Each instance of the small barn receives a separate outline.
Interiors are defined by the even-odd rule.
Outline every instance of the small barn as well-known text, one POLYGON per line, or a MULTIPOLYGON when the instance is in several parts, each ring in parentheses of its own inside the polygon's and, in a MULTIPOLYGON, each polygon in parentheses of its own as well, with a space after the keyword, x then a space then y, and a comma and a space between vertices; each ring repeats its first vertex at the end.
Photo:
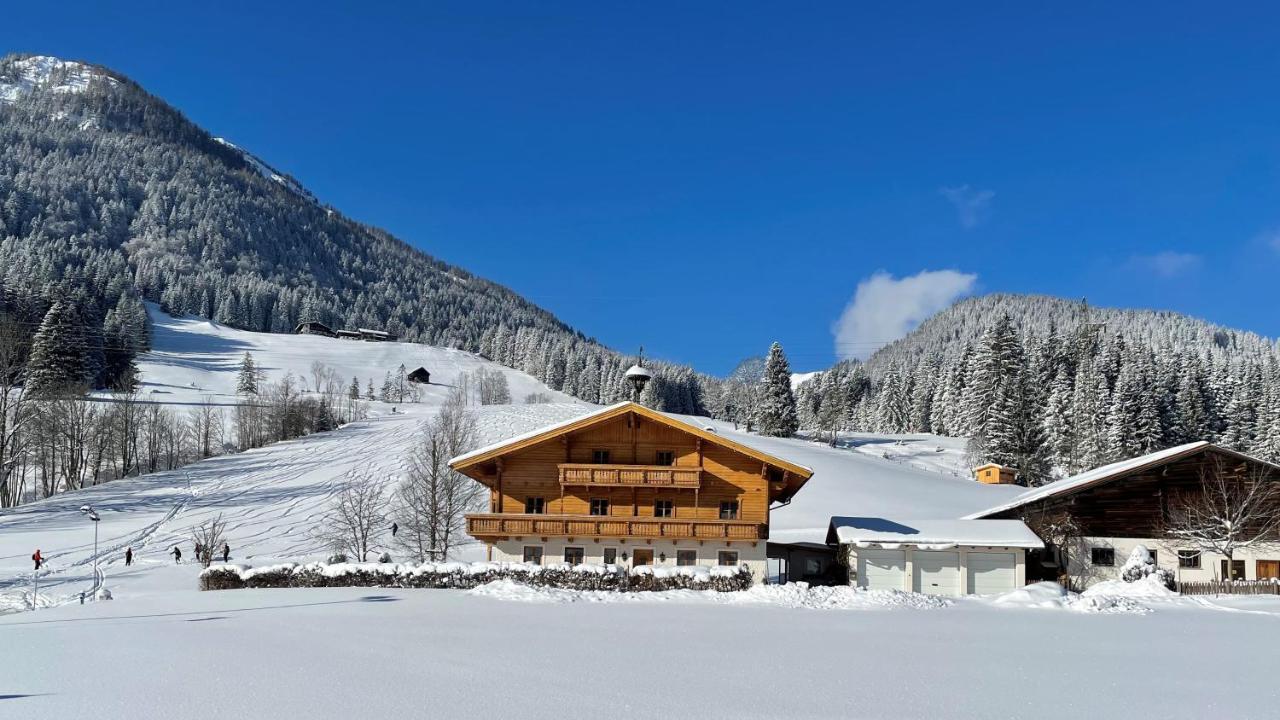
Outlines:
POLYGON ((306 322, 301 322, 297 324, 294 330, 295 334, 306 334, 317 335, 334 338, 339 336, 335 331, 323 323, 316 321, 310 321, 306 322))
POLYGON ((411 382, 421 384, 430 384, 430 373, 423 367, 419 367, 408 374, 408 380, 411 382))
POLYGON ((372 342, 393 342, 397 340, 397 337, 385 331, 365 328, 358 329, 360 339, 372 342))
POLYGON ((348 340, 361 340, 361 332, 349 330, 338 330, 336 333, 336 338, 348 340))

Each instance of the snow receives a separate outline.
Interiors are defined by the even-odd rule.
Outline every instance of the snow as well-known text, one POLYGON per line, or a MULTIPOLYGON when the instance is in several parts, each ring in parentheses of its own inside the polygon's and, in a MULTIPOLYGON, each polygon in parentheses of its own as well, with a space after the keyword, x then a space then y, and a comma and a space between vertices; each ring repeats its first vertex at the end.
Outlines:
POLYGON ((281 185, 296 194, 313 202, 318 202, 313 194, 293 178, 275 169, 253 154, 233 143, 221 137, 214 137, 215 141, 238 152, 260 175, 281 185))
POLYGON ((1156 464, 1168 459, 1209 447, 1211 443, 1200 441, 1169 448, 1146 455, 1109 464, 1064 479, 1022 492, 1008 502, 965 516, 969 519, 977 519, 1008 510, 1045 498, 1085 487, 1151 464, 1156 464))
POLYGON ((83 63, 63 60, 48 56, 34 56, 15 61, 10 65, 16 76, 6 81, 0 77, 0 102, 14 102, 38 88, 59 93, 80 93, 86 91, 94 81, 101 81, 113 85, 118 84, 118 80, 102 71, 83 63))
POLYGON ((956 546, 996 546, 1038 549, 1043 547, 1043 542, 1023 522, 1016 520, 897 519, 890 519, 875 517, 836 517, 831 518, 828 542, 837 541, 842 544, 854 543, 863 548, 867 543, 888 544, 908 544, 920 546, 925 549, 946 549, 956 546))
POLYGON ((1122 597, 1148 599, 1166 599, 1180 597, 1177 593, 1167 588, 1160 580, 1158 576, 1153 574, 1145 576, 1135 582, 1128 582, 1121 580, 1110 580, 1094 583, 1081 594, 1086 597, 1122 597))
POLYGON ((791 373, 790 378, 791 386, 794 391, 796 389, 801 385, 817 376, 822 374, 822 371, 810 371, 812 372, 796 373, 791 373))

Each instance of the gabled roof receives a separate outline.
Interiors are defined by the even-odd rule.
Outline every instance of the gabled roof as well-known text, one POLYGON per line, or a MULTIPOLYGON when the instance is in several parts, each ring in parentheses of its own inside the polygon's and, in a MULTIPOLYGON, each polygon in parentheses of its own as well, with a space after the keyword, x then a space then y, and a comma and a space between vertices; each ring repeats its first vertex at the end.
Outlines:
POLYGON ((1039 549, 1044 547, 1043 542, 1020 520, 933 519, 905 519, 895 520, 871 517, 835 517, 831 518, 827 539, 829 544, 937 546, 937 550, 954 546, 991 546, 1039 549))
POLYGON ((1044 499, 1072 493, 1127 477, 1151 468, 1161 466, 1206 450, 1210 450, 1246 461, 1265 464, 1280 471, 1280 467, 1242 453, 1215 445, 1206 441, 1197 441, 1099 467, 1040 487, 1030 489, 1018 495, 1012 500, 1001 505, 966 516, 965 519, 979 519, 1010 510, 1044 499))
POLYGON ((790 473, 793 477, 783 495, 790 497, 814 474, 812 469, 775 456, 722 436, 715 432, 698 427, 666 414, 632 402, 621 402, 572 419, 540 428, 457 456, 449 461, 450 467, 461 472, 509 453, 533 446, 549 439, 632 413, 697 437, 704 441, 729 449, 790 473))

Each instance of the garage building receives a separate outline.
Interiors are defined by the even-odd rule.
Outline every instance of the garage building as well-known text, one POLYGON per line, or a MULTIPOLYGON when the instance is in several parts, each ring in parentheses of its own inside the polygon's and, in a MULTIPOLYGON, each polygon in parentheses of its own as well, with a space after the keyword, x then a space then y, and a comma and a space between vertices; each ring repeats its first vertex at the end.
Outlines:
POLYGON ((1023 522, 1016 520, 897 520, 869 517, 832 517, 826 542, 837 546, 848 562, 850 584, 869 589, 892 589, 947 596, 996 594, 1026 585, 1025 556, 1027 549, 1043 549, 1043 543, 1023 522))

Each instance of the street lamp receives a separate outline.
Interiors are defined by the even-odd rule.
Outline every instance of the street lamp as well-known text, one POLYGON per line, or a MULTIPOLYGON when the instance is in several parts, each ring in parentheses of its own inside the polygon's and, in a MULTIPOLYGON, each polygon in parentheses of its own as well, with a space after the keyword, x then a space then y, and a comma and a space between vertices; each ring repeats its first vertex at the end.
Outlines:
POLYGON ((99 578, 98 557, 98 525, 101 518, 93 509, 90 505, 85 505, 80 508, 81 513, 85 515, 93 524, 94 530, 94 544, 93 563, 94 583, 95 597, 98 587, 99 578))
POLYGON ((639 363, 632 366, 625 372, 625 377, 633 385, 633 401, 638 403, 645 386, 653 377, 652 372, 643 366, 643 348, 640 349, 639 363))

